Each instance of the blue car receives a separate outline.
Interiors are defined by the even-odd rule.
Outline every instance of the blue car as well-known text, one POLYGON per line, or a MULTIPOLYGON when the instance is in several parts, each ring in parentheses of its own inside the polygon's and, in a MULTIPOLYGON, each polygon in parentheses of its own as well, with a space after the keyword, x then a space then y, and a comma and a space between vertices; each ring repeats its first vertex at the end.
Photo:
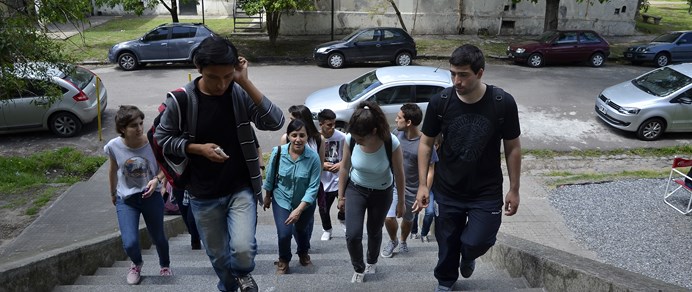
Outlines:
POLYGON ((373 28, 366 28, 355 31, 341 40, 324 43, 319 45, 314 49, 313 54, 314 58, 318 65, 322 66, 326 65, 333 69, 340 68, 349 63, 353 63, 377 61, 385 61, 390 62, 395 65, 404 66, 410 65, 416 57, 417 53, 415 41, 407 32, 400 28, 390 27, 377 27, 373 28))
POLYGON ((148 63, 185 62, 192 62, 195 52, 201 41, 207 37, 216 34, 204 25, 200 23, 172 23, 170 24, 162 24, 138 39, 119 43, 113 46, 108 53, 108 58, 111 63, 117 63, 123 70, 127 71, 134 70, 148 63))
POLYGON ((688 62, 692 61, 692 31, 675 31, 657 37, 648 44, 638 45, 630 47, 624 52, 624 58, 635 65, 639 65, 645 62, 654 62, 657 66, 662 67, 674 62, 688 62))

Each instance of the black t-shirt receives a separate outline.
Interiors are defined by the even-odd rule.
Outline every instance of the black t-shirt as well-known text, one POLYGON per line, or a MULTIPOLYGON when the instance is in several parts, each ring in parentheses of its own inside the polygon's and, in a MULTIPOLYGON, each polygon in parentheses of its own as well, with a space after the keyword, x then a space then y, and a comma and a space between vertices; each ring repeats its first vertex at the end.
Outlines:
POLYGON ((250 186, 250 175, 238 139, 231 92, 232 86, 223 96, 211 96, 204 94, 196 88, 195 92, 198 97, 198 113, 195 144, 214 143, 220 146, 229 157, 224 163, 216 163, 202 156, 190 154, 190 183, 188 188, 192 195, 199 198, 217 198, 229 195, 242 187, 250 186))
POLYGON ((445 129, 443 142, 438 161, 435 166, 435 174, 432 188, 436 199, 441 204, 453 205, 458 204, 459 200, 490 200, 502 198, 502 180, 500 148, 502 138, 509 140, 517 138, 520 134, 517 106, 512 96, 506 92, 503 98, 505 118, 502 129, 498 129, 499 125, 498 115, 493 94, 493 86, 488 85, 484 96, 477 102, 473 104, 466 104, 459 99, 453 90, 441 124, 437 116, 442 102, 440 96, 433 97, 428 105, 422 129, 423 134, 433 138, 445 129))

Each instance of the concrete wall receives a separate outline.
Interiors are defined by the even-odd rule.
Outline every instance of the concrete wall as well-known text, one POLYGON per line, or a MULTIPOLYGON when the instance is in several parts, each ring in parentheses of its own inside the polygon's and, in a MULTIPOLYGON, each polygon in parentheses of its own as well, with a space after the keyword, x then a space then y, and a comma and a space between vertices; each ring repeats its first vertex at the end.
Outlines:
MULTIPOLYGON (((212 17, 217 16, 232 16, 235 3, 235 1, 229 0, 204 0, 204 15, 212 17)), ((101 13, 101 15, 133 15, 134 13, 124 11, 121 5, 118 5, 112 8, 107 6, 95 7, 96 14, 101 13)), ((159 4, 155 9, 146 9, 142 15, 171 15, 163 5, 159 4)), ((197 4, 197 13, 201 18, 202 12, 202 8, 201 4, 197 4)))

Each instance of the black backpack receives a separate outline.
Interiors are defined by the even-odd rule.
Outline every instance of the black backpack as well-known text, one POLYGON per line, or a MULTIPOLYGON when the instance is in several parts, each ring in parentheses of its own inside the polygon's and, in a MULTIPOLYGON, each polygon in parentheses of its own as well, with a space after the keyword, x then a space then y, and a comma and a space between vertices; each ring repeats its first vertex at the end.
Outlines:
MULTIPOLYGON (((168 155, 166 158, 161 146, 159 145, 154 136, 155 131, 160 122, 162 114, 167 109, 165 102, 158 107, 159 115, 154 119, 152 127, 147 131, 147 137, 157 162, 160 168, 166 176, 167 180, 173 187, 177 188, 184 189, 188 180, 188 173, 187 169, 181 173, 176 172, 174 168, 168 163, 168 159, 172 161, 176 164, 185 164, 187 159, 187 158, 168 155)), ((182 89, 178 89, 167 94, 167 98, 174 98, 177 102, 179 106, 180 119, 179 120, 179 130, 184 133, 187 131, 187 116, 188 94, 182 89)))

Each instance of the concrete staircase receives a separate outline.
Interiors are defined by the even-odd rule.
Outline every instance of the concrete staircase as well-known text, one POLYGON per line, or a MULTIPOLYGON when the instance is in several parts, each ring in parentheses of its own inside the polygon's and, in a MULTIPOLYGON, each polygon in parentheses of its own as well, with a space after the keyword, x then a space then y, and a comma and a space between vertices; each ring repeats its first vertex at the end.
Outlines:
MULTIPOLYGON (((332 241, 320 241, 322 232, 317 219, 311 242, 311 257, 313 266, 301 267, 296 254, 290 263, 290 274, 276 276, 274 263, 278 257, 275 226, 264 223, 257 226, 258 252, 255 269, 252 274, 261 291, 433 291, 438 283, 432 273, 437 259, 437 246, 435 242, 423 243, 419 240, 409 239, 409 254, 396 254, 391 258, 380 258, 377 264, 377 274, 365 276, 365 283, 357 284, 350 283, 353 273, 345 243, 344 230, 335 225, 332 241)), ((98 291, 102 292, 117 291, 216 291, 217 278, 204 251, 190 249, 190 234, 182 234, 169 239, 171 258, 171 266, 175 276, 169 277, 159 276, 158 258, 154 246, 143 251, 144 264, 141 283, 136 286, 127 285, 125 276, 130 265, 128 260, 115 262, 113 266, 100 268, 92 275, 81 275, 73 285, 58 286, 52 291, 98 291)), ((482 258, 477 261, 476 270, 471 278, 458 280, 454 287, 454 291, 545 291, 537 288, 528 288, 528 282, 522 278, 512 278, 506 271, 495 268, 490 262, 482 258)))

